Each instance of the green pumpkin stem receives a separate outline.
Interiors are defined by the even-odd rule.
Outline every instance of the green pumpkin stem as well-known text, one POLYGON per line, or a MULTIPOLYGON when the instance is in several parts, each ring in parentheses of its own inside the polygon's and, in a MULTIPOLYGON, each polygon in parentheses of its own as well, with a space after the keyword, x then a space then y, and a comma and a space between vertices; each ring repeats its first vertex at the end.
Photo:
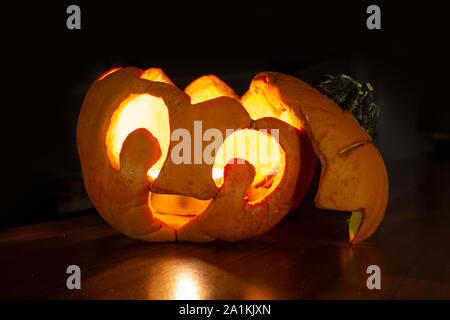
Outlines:
POLYGON ((373 89, 370 83, 362 84, 348 76, 344 74, 340 74, 336 76, 327 75, 322 79, 315 83, 315 87, 323 94, 327 96, 337 103, 342 109, 351 112, 362 128, 363 127, 371 136, 375 141, 376 135, 376 129, 380 113, 380 107, 374 102, 373 89))

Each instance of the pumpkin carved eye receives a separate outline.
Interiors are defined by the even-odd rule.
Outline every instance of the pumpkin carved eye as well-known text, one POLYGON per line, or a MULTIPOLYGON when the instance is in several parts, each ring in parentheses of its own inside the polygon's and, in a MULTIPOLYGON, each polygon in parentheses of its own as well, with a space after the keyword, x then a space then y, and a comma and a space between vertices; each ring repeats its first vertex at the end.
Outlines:
POLYGON ((284 173, 285 153, 274 136, 262 130, 258 131, 249 129, 244 129, 235 132, 228 136, 218 151, 213 168, 213 175, 215 183, 219 188, 223 183, 223 176, 224 168, 228 163, 234 159, 242 159, 247 161, 254 166, 255 172, 255 176, 253 181, 246 194, 246 201, 253 203, 263 199, 268 192, 274 189, 284 173))
POLYGON ((146 94, 132 94, 124 100, 112 114, 106 135, 105 141, 107 157, 111 165, 116 171, 120 170, 120 165, 119 158, 123 143, 129 134, 135 130, 141 128, 147 129, 158 141, 161 152, 161 156, 155 164, 148 170, 148 175, 154 179, 156 178, 167 156, 170 140, 170 132, 169 117, 166 105, 162 99, 146 94))

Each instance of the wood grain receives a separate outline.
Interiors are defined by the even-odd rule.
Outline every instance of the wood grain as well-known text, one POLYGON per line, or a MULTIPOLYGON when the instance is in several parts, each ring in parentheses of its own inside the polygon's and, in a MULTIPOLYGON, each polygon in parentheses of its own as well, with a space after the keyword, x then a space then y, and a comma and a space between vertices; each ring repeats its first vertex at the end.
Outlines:
POLYGON ((420 159, 388 164, 390 180, 390 199, 385 219, 374 236, 362 244, 353 246, 346 243, 348 214, 315 209, 312 201, 313 189, 300 206, 273 229, 262 236, 245 241, 233 243, 219 241, 208 244, 175 243, 155 244, 144 243, 129 239, 110 228, 97 214, 59 221, 21 227, 0 231, 0 299, 389 299, 393 298, 432 299, 450 298, 450 162, 441 160, 420 159), (66 267, 72 264, 79 265, 82 271, 82 290, 68 290, 66 286, 66 267), (381 290, 369 290, 366 286, 366 267, 373 264, 379 265, 382 273, 381 290))

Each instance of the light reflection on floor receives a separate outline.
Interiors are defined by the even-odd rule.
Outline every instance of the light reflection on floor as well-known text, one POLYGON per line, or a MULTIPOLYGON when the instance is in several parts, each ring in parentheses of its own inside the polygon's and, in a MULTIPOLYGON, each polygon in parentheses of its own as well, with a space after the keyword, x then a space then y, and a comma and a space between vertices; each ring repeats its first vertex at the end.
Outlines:
POLYGON ((199 300, 200 298, 199 288, 198 288, 196 279, 194 279, 189 273, 181 272, 177 275, 177 279, 174 287, 173 294, 174 294, 173 299, 178 300, 199 300))
POLYGON ((221 298, 221 287, 230 290, 229 286, 232 284, 233 299, 273 299, 274 297, 267 289, 258 284, 250 283, 245 279, 241 279, 221 268, 196 258, 171 258, 165 257, 158 265, 158 272, 156 277, 154 271, 149 274, 147 284, 147 299, 190 300, 217 299, 221 298), (218 273, 221 276, 217 277, 218 273))

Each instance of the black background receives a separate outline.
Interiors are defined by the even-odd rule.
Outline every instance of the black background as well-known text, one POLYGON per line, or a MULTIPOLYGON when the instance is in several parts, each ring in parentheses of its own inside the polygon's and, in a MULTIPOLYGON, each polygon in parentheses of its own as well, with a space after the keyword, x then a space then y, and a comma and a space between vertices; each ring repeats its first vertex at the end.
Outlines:
POLYGON ((2 204, 0 228, 59 218, 57 200, 62 180, 81 176, 75 141, 76 122, 83 98, 90 84, 104 71, 116 66, 159 67, 181 88, 202 74, 215 74, 228 83, 239 94, 243 94, 256 73, 266 70, 288 73, 309 82, 316 80, 326 73, 346 73, 361 81, 369 82, 375 87, 376 99, 382 110, 377 143, 386 162, 404 161, 419 156, 444 156, 441 148, 437 153, 429 133, 449 133, 448 72, 448 24, 443 2, 424 2, 398 1, 387 3, 377 1, 289 2, 219 2, 197 3, 123 1, 119 3, 74 1, 50 4, 41 2, 18 2, 2 6, 1 26, 2 34, 2 140, 2 204), (366 29, 366 7, 371 4, 379 4, 382 14, 382 30, 366 29), (81 7, 81 30, 67 30, 66 25, 66 7, 74 3, 81 7))

